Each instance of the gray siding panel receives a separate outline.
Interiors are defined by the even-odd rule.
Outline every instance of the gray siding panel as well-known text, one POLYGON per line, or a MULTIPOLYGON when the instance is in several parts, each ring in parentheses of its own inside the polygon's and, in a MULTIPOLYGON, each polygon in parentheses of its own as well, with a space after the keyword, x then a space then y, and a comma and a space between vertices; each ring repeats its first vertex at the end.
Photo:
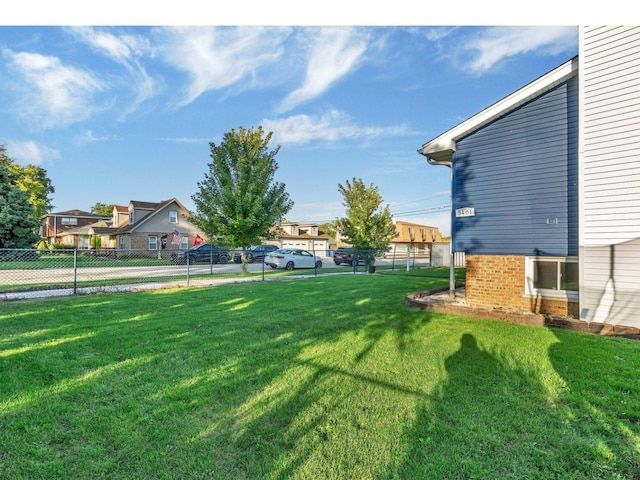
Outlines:
POLYGON ((477 254, 542 255, 564 256, 577 255, 578 245, 577 212, 577 82, 574 78, 466 137, 458 141, 453 165, 454 173, 453 195, 455 208, 472 207, 476 210, 474 217, 453 218, 455 227, 454 250, 477 254))

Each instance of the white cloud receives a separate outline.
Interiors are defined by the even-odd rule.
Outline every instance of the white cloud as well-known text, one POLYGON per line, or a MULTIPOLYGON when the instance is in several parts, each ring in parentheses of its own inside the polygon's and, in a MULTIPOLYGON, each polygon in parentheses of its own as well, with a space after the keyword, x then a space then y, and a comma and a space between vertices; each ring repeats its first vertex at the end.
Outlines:
POLYGON ((218 28, 206 27, 177 27, 160 30, 159 52, 169 64, 189 74, 190 82, 180 105, 188 105, 205 92, 229 87, 243 81, 252 82, 261 68, 272 65, 280 59, 284 52, 282 44, 291 31, 287 28, 237 27, 222 27, 218 28))
POLYGON ((436 27, 432 28, 427 28, 426 30, 420 29, 412 29, 418 32, 423 33, 428 40, 436 42, 447 37, 455 32, 460 27, 436 27))
POLYGON ((396 136, 410 133, 406 125, 382 127, 365 127, 354 124, 348 115, 337 110, 332 110, 322 116, 296 115, 281 119, 264 119, 261 124, 265 131, 272 131, 274 142, 282 144, 304 144, 316 140, 328 141, 332 142, 342 140, 369 140, 386 136, 396 136))
POLYGON ((30 164, 35 165, 40 165, 45 162, 58 159, 60 156, 59 152, 48 147, 40 146, 33 141, 18 141, 14 142, 8 142, 6 146, 8 155, 18 163, 24 165, 30 164))
POLYGON ((149 41, 144 37, 137 35, 131 35, 127 34, 117 35, 104 30, 100 30, 90 27, 73 27, 68 30, 77 36, 86 43, 95 49, 104 53, 115 61, 126 64, 134 58, 143 56, 149 54, 152 50, 149 41))
POLYGON ((126 82, 128 87, 132 88, 135 92, 135 100, 128 105, 123 111, 123 116, 136 109, 140 104, 154 95, 157 89, 156 83, 146 70, 141 59, 146 56, 153 56, 153 51, 147 38, 137 35, 122 34, 117 35, 105 30, 88 27, 75 27, 68 30, 96 51, 105 55, 124 67, 129 74, 126 82))
POLYGON ((575 50, 578 40, 578 26, 558 26, 544 27, 540 26, 522 27, 494 27, 480 30, 479 34, 469 39, 459 53, 465 58, 464 67, 473 73, 477 74, 485 72, 503 60, 517 55, 532 52, 542 55, 556 55, 566 51, 575 50))
POLYGON ((57 57, 47 56, 35 53, 22 52, 16 53, 8 49, 3 49, 3 55, 8 61, 9 68, 16 74, 20 81, 15 83, 15 88, 21 90, 22 100, 19 106, 20 114, 31 119, 44 128, 62 127, 90 117, 98 108, 92 103, 94 94, 105 89, 105 84, 87 71, 74 67, 63 65, 57 57))
POLYGON ((195 144, 203 144, 208 146, 212 139, 201 138, 195 137, 168 137, 161 139, 168 142, 176 143, 195 144))
POLYGON ((328 27, 326 28, 308 30, 309 45, 308 52, 309 56, 306 71, 306 76, 302 86, 289 94, 280 104, 279 111, 285 112, 324 93, 337 81, 358 67, 360 61, 367 48, 368 35, 361 30, 352 28, 340 27, 328 27))
POLYGON ((113 139, 113 136, 96 136, 92 130, 84 130, 80 135, 75 138, 75 143, 79 145, 86 145, 90 143, 101 142, 107 141, 113 139))

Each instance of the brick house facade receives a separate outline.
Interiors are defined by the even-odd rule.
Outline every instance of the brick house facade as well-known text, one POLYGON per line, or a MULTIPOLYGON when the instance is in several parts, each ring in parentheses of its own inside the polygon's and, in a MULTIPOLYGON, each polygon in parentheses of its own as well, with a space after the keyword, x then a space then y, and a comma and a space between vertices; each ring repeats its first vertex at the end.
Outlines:
POLYGON ((466 299, 468 304, 479 308, 495 310, 516 311, 523 311, 578 318, 579 314, 579 302, 561 299, 546 298, 541 295, 528 295, 526 291, 525 278, 526 280, 525 258, 521 256, 509 255, 466 255, 466 299))

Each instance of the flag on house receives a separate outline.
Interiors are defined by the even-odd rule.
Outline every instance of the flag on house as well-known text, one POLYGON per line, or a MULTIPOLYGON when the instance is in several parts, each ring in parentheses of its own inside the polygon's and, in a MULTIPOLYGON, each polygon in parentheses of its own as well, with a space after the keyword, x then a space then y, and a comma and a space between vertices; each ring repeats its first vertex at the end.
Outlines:
POLYGON ((171 244, 178 246, 180 246, 181 242, 183 238, 183 235, 176 230, 174 230, 171 244))
POLYGON ((161 237, 161 249, 165 249, 167 244, 168 239, 168 235, 166 234, 162 236, 161 237))
POLYGON ((202 237, 198 234, 196 234, 196 236, 194 240, 194 246, 196 246, 200 245, 203 241, 203 237, 202 237))

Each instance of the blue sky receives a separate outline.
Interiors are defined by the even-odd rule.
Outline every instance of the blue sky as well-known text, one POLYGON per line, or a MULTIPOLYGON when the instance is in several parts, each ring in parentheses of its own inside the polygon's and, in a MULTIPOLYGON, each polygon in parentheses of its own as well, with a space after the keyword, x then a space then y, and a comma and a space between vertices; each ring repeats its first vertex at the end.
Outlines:
POLYGON ((273 133, 272 146, 279 145, 277 181, 284 182, 295 206, 287 216, 289 220, 321 223, 345 215, 337 185, 355 177, 376 185, 396 219, 434 225, 449 234, 449 169, 430 166, 416 150, 429 140, 578 54, 578 26, 354 26, 210 26, 136 27, 124 25, 76 26, 32 26, 0 25, 0 142, 16 162, 37 164, 46 169, 55 189, 53 200, 56 212, 76 208, 88 211, 97 202, 127 204, 129 200, 156 201, 177 197, 189 210, 194 208, 191 198, 207 170, 211 142, 219 143, 224 133, 233 128, 260 126, 273 133))

